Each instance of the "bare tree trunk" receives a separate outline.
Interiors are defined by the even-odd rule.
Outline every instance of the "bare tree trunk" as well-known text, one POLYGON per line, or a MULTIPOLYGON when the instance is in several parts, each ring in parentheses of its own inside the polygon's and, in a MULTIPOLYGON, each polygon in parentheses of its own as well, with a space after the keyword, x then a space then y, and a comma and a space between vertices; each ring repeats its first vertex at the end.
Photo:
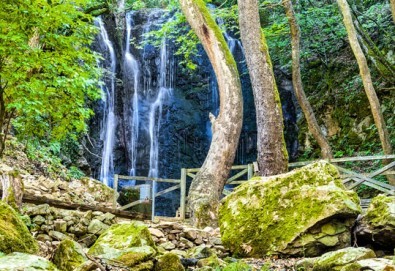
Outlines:
POLYGON ((207 53, 216 75, 219 87, 220 101, 220 112, 216 119, 211 113, 210 118, 212 121, 212 132, 213 136, 209 151, 204 163, 191 185, 188 200, 188 206, 192 214, 193 224, 198 227, 203 227, 208 225, 215 226, 217 223, 217 214, 220 196, 233 163, 242 126, 242 101, 241 86, 236 64, 217 23, 211 17, 207 8, 203 0, 180 0, 181 7, 189 23, 199 38, 207 53))
POLYGON ((21 178, 18 172, 7 166, 3 164, 0 164, 0 179, 3 192, 2 196, 2 200, 8 204, 12 207, 17 210, 21 207, 23 195, 23 183, 21 178))
POLYGON ((294 11, 291 0, 283 0, 283 5, 285 9, 287 18, 290 26, 291 33, 292 55, 292 74, 293 84, 296 96, 306 119, 307 124, 310 131, 317 142, 321 149, 321 154, 323 158, 328 159, 333 158, 332 151, 328 141, 322 132, 316 120, 315 115, 311 106, 307 98, 303 88, 300 69, 300 29, 295 16, 294 11))
POLYGON ((391 7, 392 17, 395 24, 395 0, 390 0, 390 5, 391 7))
POLYGON ((238 0, 239 14, 240 32, 253 89, 254 99, 256 110, 258 136, 257 143, 259 172, 263 176, 268 176, 283 173, 288 170, 288 154, 285 145, 283 130, 283 120, 281 103, 274 76, 271 60, 265 38, 261 30, 259 15, 258 0, 238 0))
MULTIPOLYGON (((355 56, 359 66, 360 74, 364 87, 371 109, 375 124, 377 128, 382 146, 384 154, 388 155, 392 154, 392 147, 390 141, 388 132, 382 112, 380 107, 380 103, 374 88, 367 62, 357 38, 357 34, 353 22, 350 8, 346 0, 337 0, 339 6, 343 17, 343 21, 347 31, 350 44, 355 56)), ((391 184, 395 186, 395 179, 390 177, 388 179, 391 184)))

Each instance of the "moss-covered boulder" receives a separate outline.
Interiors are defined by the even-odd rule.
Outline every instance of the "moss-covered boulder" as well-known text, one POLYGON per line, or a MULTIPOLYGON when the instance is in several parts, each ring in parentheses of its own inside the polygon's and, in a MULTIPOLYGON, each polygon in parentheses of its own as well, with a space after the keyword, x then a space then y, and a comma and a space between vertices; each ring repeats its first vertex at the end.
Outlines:
POLYGON ((78 243, 74 241, 69 239, 64 239, 59 245, 54 254, 53 258, 53 262, 60 270, 65 271, 72 271, 88 260, 88 259, 83 251, 83 248, 78 243))
POLYGON ((93 256, 99 256, 104 259, 109 261, 113 261, 124 264, 125 266, 132 267, 137 270, 140 265, 143 271, 146 265, 153 266, 152 260, 157 253, 156 248, 148 228, 143 222, 134 221, 126 224, 117 224, 113 225, 103 233, 89 250, 88 253, 93 256))
POLYGON ((352 248, 347 248, 332 252, 328 252, 320 257, 314 258, 306 258, 301 260, 296 263, 296 270, 315 271, 324 271, 328 270, 335 271, 358 271, 363 270, 386 271, 395 270, 395 266, 393 265, 392 260, 375 258, 376 256, 374 252, 370 249, 364 248, 352 248))
POLYGON ((304 259, 300 261, 296 264, 297 268, 302 269, 307 271, 336 270, 341 270, 344 266, 349 265, 359 260, 366 259, 375 258, 376 256, 374 252, 370 249, 364 248, 355 248, 350 247, 342 249, 335 251, 326 253, 320 257, 308 259, 308 258, 304 259))
POLYGON ((359 245, 371 245, 376 248, 392 252, 395 248, 395 196, 391 196, 379 195, 372 200, 364 217, 360 220, 356 229, 357 240, 359 245))
POLYGON ((5 271, 22 271, 20 270, 29 271, 59 271, 54 264, 44 258, 38 256, 21 253, 16 252, 7 255, 3 257, 0 257, 0 270, 5 271))
POLYGON ((38 245, 24 223, 20 218, 16 211, 4 202, 0 201, 0 251, 7 254, 12 252, 35 253, 38 251, 38 245))
POLYGON ((264 178, 255 178, 241 185, 232 193, 223 200, 219 212, 220 229, 224 246, 230 249, 235 255, 259 257, 272 254, 277 254, 301 256, 316 256, 328 251, 343 248, 349 246, 351 237, 349 230, 355 219, 361 211, 357 194, 352 191, 347 191, 340 180, 338 170, 328 162, 321 161, 281 175, 264 178))
POLYGON ((156 263, 155 266, 155 271, 184 271, 185 269, 182 264, 180 259, 176 254, 172 253, 167 253, 162 256, 158 258, 156 263))

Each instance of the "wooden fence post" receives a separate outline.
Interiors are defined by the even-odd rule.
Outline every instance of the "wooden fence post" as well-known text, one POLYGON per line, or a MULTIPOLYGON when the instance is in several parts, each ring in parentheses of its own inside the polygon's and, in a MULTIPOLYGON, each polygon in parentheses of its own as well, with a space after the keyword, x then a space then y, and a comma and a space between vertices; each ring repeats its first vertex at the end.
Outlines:
POLYGON ((117 198, 118 192, 118 176, 116 173, 114 176, 114 185, 113 183, 114 191, 113 205, 113 209, 116 209, 117 205, 117 200, 118 196, 117 198))
POLYGON ((254 172, 252 171, 254 171, 253 166, 253 164, 248 164, 248 177, 247 177, 249 181, 253 176, 254 172))
POLYGON ((187 170, 184 168, 181 169, 180 195, 180 216, 182 220, 185 220, 186 202, 186 188, 187 170))

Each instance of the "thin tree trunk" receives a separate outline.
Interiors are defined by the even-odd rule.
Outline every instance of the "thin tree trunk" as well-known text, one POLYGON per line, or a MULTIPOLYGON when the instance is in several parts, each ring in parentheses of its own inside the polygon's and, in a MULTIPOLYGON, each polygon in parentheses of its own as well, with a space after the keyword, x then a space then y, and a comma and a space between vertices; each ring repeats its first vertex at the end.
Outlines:
POLYGON ((392 17, 395 24, 395 0, 390 0, 390 5, 391 7, 392 17))
POLYGON ((310 131, 317 142, 321 149, 321 154, 323 158, 328 159, 333 158, 332 151, 328 141, 322 132, 317 122, 315 115, 311 106, 307 98, 303 88, 300 69, 300 29, 295 16, 294 11, 291 0, 283 0, 283 5, 285 9, 287 18, 290 26, 291 33, 292 55, 292 74, 293 84, 296 96, 306 119, 307 124, 310 131))
POLYGON ((2 200, 8 204, 12 207, 17 210, 21 207, 23 194, 23 183, 21 178, 18 172, 7 166, 1 163, 0 168, 0 177, 1 185, 3 192, 2 196, 2 200))
POLYGON ((198 227, 203 227, 209 225, 216 226, 217 222, 217 214, 220 196, 233 163, 238 143, 242 125, 242 101, 241 86, 236 64, 223 36, 220 29, 216 23, 212 18, 203 0, 180 0, 181 7, 189 23, 197 35, 207 53, 217 78, 219 88, 220 100, 220 111, 217 118, 211 115, 213 136, 209 151, 202 167, 193 181, 191 185, 188 200, 188 206, 192 214, 193 224, 198 227))
POLYGON ((240 32, 253 89, 254 99, 256 110, 258 136, 257 143, 259 172, 263 176, 268 176, 283 173, 288 170, 288 154, 285 145, 283 129, 283 120, 281 103, 274 76, 271 60, 265 38, 261 30, 259 15, 259 8, 257 0, 238 0, 239 14, 240 32))
MULTIPOLYGON (((367 62, 357 38, 357 34, 353 22, 350 8, 346 0, 337 0, 339 6, 343 17, 343 21, 347 31, 350 44, 356 58, 359 67, 360 73, 364 87, 371 109, 375 124, 377 128, 382 146, 384 154, 388 155, 392 154, 392 147, 390 141, 388 132, 382 112, 380 107, 380 103, 374 88, 367 62)), ((395 178, 388 178, 389 182, 393 185, 395 185, 395 178)))

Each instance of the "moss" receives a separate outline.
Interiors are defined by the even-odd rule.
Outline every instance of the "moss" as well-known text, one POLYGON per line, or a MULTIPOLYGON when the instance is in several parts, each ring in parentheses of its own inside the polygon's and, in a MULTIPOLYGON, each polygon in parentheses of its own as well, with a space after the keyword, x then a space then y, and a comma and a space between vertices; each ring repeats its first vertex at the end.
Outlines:
POLYGON ((0 252, 8 253, 15 252, 36 253, 38 250, 38 245, 32 236, 24 223, 20 218, 16 211, 4 202, 0 201, 0 252))
POLYGON ((219 214, 222 239, 223 243, 236 255, 243 256, 264 256, 268 254, 279 254, 295 241, 301 232, 305 232, 319 222, 339 214, 343 215, 356 216, 360 213, 359 200, 354 192, 346 191, 339 178, 339 173, 335 167, 325 162, 319 162, 286 174, 264 178, 255 178, 238 187, 235 192, 225 198, 221 205, 219 214))
POLYGON ((153 261, 148 261, 143 263, 142 263, 132 268, 130 268, 130 271, 152 271, 154 267, 154 265, 153 261))
POLYGON ((132 267, 152 259, 156 255, 157 251, 147 226, 140 222, 135 221, 125 224, 117 224, 112 226, 102 234, 88 252, 91 255, 98 256, 111 261, 121 262, 127 266, 132 267))
POLYGON ((83 251, 81 246, 77 243, 69 239, 64 239, 59 245, 55 252, 53 259, 54 264, 60 269, 66 271, 72 271, 83 263, 88 260, 83 251))
POLYGON ((199 260, 197 264, 199 268, 200 267, 211 267, 215 268, 220 267, 224 267, 225 265, 226 264, 215 255, 210 256, 210 257, 199 260))
POLYGON ((395 197, 391 196, 379 195, 372 200, 366 213, 366 219, 368 223, 376 227, 382 227, 391 225, 395 228, 395 215, 392 211, 395 207, 395 197))
POLYGON ((176 254, 172 253, 168 253, 159 258, 155 266, 155 271, 184 271, 185 269, 182 264, 179 258, 176 254))
POLYGON ((196 0, 192 2, 199 10, 203 16, 205 22, 209 28, 211 30, 212 30, 214 34, 216 39, 220 44, 221 50, 224 54, 227 65, 235 72, 238 74, 237 65, 232 54, 231 53, 229 49, 225 39, 221 31, 221 30, 215 21, 212 17, 207 7, 205 2, 201 0, 196 0))
POLYGON ((344 249, 327 253, 323 255, 314 263, 313 270, 316 271, 320 271, 335 270, 336 267, 341 267, 354 262, 364 259, 375 258, 376 256, 372 250, 364 248, 350 248, 352 247, 344 249))
POLYGON ((249 265, 242 261, 236 261, 238 262, 231 263, 226 266, 221 270, 223 271, 250 271, 253 269, 249 265))

